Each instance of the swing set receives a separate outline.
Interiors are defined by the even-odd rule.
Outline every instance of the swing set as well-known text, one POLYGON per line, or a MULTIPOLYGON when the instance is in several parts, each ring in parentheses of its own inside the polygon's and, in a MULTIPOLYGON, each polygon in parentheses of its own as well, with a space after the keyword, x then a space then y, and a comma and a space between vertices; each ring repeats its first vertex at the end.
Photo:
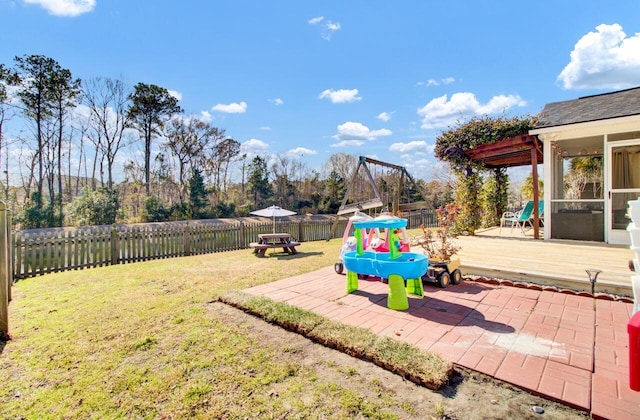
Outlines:
POLYGON ((405 212, 415 211, 424 209, 433 210, 433 206, 425 200, 426 196, 405 167, 362 156, 360 156, 358 163, 338 211, 337 216, 331 231, 329 238, 333 237, 341 216, 373 209, 382 208, 382 212, 389 211, 389 204, 391 204, 390 211, 393 215, 401 216, 405 212), (411 202, 411 194, 410 187, 414 188, 417 193, 421 196, 423 201, 411 202), (404 197, 405 203, 401 203, 404 197))

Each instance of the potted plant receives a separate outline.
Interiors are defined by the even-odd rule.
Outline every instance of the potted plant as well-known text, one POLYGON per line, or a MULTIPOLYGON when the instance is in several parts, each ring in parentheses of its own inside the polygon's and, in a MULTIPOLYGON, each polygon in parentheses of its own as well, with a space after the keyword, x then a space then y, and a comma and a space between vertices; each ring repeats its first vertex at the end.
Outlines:
POLYGON ((459 208, 455 203, 450 203, 437 209, 437 215, 439 223, 439 229, 429 229, 421 225, 422 235, 417 238, 417 244, 423 248, 423 252, 429 257, 429 269, 423 278, 425 280, 437 282, 441 288, 447 287, 450 283, 457 284, 463 279, 460 269, 459 271, 460 262, 459 258, 453 258, 461 248, 453 241, 457 235, 453 234, 451 230, 455 216, 459 208))

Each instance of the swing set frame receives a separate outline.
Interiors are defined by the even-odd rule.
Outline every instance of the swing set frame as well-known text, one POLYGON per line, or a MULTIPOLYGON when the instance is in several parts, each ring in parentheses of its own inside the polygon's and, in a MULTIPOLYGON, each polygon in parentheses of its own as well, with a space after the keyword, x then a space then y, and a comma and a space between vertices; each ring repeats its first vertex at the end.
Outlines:
POLYGON ((405 167, 381 161, 360 155, 356 169, 348 186, 341 204, 338 210, 336 219, 332 228, 329 238, 333 237, 336 228, 341 216, 359 211, 383 207, 385 205, 379 189, 371 173, 367 164, 376 165, 396 170, 400 173, 399 187, 392 203, 392 213, 397 215, 404 211, 427 209, 433 210, 433 206, 426 201, 404 204, 400 204, 401 194, 406 177, 413 186, 425 200, 426 195, 406 169, 405 167), (376 198, 347 204, 352 190, 357 181, 360 170, 364 171, 365 176, 372 188, 376 198))

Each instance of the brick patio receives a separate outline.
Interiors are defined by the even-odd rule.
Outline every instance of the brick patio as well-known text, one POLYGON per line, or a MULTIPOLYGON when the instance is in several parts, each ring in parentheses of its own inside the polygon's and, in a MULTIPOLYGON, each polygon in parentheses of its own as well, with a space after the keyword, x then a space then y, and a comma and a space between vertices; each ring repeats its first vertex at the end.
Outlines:
POLYGON ((633 304, 549 291, 505 286, 469 281, 444 289, 425 285, 425 298, 409 297, 410 307, 408 311, 394 311, 386 308, 387 285, 375 278, 359 281, 359 290, 346 295, 346 277, 335 273, 331 266, 318 271, 247 289, 248 293, 267 297, 309 310, 345 324, 369 329, 376 333, 408 342, 420 348, 438 353, 452 362, 510 383, 529 391, 591 413, 594 418, 635 419, 640 418, 640 393, 628 388, 628 338, 626 327, 632 313, 633 304))

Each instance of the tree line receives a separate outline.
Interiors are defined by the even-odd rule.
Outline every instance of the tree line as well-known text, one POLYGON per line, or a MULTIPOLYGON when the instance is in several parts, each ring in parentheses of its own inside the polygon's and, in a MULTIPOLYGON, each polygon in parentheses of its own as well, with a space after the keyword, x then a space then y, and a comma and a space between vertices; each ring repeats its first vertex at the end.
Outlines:
MULTIPOLYGON (((320 171, 312 170, 298 159, 285 156, 251 155, 242 152, 240 144, 223 130, 196 116, 186 115, 177 98, 164 87, 141 82, 132 87, 120 79, 101 76, 82 81, 52 58, 40 55, 26 55, 14 58, 12 65, 0 64, 0 162, 5 177, 0 182, 4 200, 15 213, 14 220, 23 228, 34 228, 89 224, 101 224, 242 216, 255 209, 274 204, 302 213, 336 213, 359 158, 342 153, 333 154, 320 171), (19 132, 8 135, 9 127, 20 127, 19 132), (116 174, 123 174, 124 180, 115 183, 116 174), (135 145, 142 153, 131 153, 135 145)), ((451 199, 451 189, 447 182, 434 181, 424 190, 431 191, 430 201, 436 206, 451 199)), ((377 180, 385 185, 384 175, 379 175, 377 180)))

